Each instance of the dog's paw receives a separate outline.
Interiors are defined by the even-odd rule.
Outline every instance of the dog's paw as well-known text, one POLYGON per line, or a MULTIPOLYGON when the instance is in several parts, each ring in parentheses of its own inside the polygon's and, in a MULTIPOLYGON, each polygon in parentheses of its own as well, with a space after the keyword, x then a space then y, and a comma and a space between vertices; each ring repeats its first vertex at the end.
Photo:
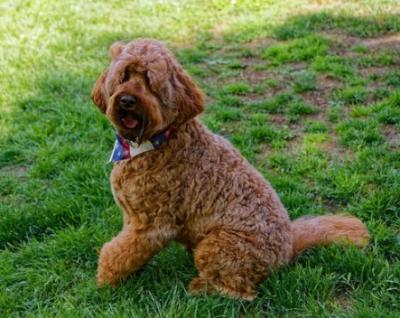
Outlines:
POLYGON ((215 292, 215 290, 213 286, 205 279, 200 277, 196 277, 195 279, 194 277, 188 287, 188 290, 191 294, 198 295, 206 293, 210 293, 215 292))
POLYGON ((208 294, 212 294, 219 293, 227 297, 234 299, 239 299, 249 301, 255 300, 256 294, 253 290, 249 288, 244 290, 243 289, 239 290, 233 289, 226 286, 213 285, 210 281, 200 277, 197 277, 192 280, 188 287, 189 292, 194 295, 199 295, 207 293, 208 294))
POLYGON ((113 288, 116 288, 118 284, 118 279, 115 279, 112 274, 113 273, 108 273, 103 271, 99 271, 96 277, 96 284, 98 288, 109 286, 113 288))

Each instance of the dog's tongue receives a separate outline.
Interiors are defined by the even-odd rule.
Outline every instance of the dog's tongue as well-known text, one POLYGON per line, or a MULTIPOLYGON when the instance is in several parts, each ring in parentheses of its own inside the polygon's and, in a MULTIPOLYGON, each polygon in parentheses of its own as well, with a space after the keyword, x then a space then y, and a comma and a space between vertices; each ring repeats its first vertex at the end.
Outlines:
POLYGON ((132 114, 128 114, 122 118, 122 121, 124 125, 128 128, 132 129, 136 127, 138 125, 139 121, 134 118, 132 114))

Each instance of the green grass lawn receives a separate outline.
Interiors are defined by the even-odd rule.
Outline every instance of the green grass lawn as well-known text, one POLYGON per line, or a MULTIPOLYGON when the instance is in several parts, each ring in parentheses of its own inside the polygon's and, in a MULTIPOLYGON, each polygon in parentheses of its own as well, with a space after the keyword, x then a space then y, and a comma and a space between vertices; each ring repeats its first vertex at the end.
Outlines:
POLYGON ((397 0, 325 0, 151 1, 3 0, 0 6, 0 317, 363 317, 400 317, 400 8, 397 0), (184 289, 196 272, 191 257, 177 243, 163 251, 117 289, 96 289, 95 280, 98 249, 121 228, 121 215, 112 198, 108 178, 112 166, 106 163, 113 145, 114 133, 109 123, 93 106, 89 98, 93 82, 108 63, 108 47, 115 40, 130 40, 138 37, 153 37, 165 41, 207 94, 207 109, 201 120, 211 129, 228 138, 273 185, 293 218, 303 215, 345 212, 358 216, 367 224, 372 236, 370 245, 363 251, 332 247, 309 250, 293 264, 273 273, 259 288, 259 297, 252 303, 231 300, 218 296, 193 297, 184 289))

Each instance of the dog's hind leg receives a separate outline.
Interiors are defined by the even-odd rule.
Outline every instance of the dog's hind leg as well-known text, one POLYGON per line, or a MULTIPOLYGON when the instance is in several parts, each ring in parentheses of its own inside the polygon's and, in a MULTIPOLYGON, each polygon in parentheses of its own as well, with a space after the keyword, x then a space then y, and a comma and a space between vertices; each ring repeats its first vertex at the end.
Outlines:
POLYGON ((220 230, 212 232, 197 245, 194 252, 194 259, 196 267, 199 272, 199 277, 193 279, 189 286, 189 292, 196 294, 217 291, 229 297, 250 300, 254 299, 256 295, 255 287, 266 276, 268 268, 268 264, 265 260, 267 255, 264 249, 260 248, 259 244, 254 236, 246 234, 242 232, 220 230))
POLYGON ((113 239, 102 247, 100 254, 97 277, 97 283, 99 286, 108 284, 115 287, 118 282, 141 267, 156 253, 170 242, 169 236, 174 234, 166 230, 162 231, 151 229, 144 231, 137 231, 131 225, 126 225, 122 231, 113 239))

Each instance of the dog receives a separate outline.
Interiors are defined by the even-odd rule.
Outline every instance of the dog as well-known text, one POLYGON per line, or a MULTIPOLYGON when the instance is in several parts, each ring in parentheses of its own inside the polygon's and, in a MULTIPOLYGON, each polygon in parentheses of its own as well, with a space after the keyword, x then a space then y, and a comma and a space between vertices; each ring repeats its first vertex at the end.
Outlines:
POLYGON ((129 43, 116 42, 110 47, 111 64, 97 80, 92 91, 92 101, 107 117, 116 130, 118 137, 112 158, 115 162, 110 178, 114 199, 123 212, 123 228, 119 234, 101 248, 98 266, 97 284, 115 286, 123 279, 140 268, 154 255, 174 240, 184 244, 192 254, 199 275, 190 282, 188 289, 192 294, 211 293, 217 292, 232 298, 251 300, 255 298, 257 285, 265 278, 271 270, 288 263, 303 251, 314 246, 338 243, 349 243, 361 248, 369 242, 369 235, 365 225, 356 217, 340 215, 330 215, 301 218, 291 222, 285 209, 273 188, 226 139, 209 131, 196 117, 205 109, 205 99, 203 93, 181 66, 171 52, 160 42, 150 39, 140 39, 129 43))

